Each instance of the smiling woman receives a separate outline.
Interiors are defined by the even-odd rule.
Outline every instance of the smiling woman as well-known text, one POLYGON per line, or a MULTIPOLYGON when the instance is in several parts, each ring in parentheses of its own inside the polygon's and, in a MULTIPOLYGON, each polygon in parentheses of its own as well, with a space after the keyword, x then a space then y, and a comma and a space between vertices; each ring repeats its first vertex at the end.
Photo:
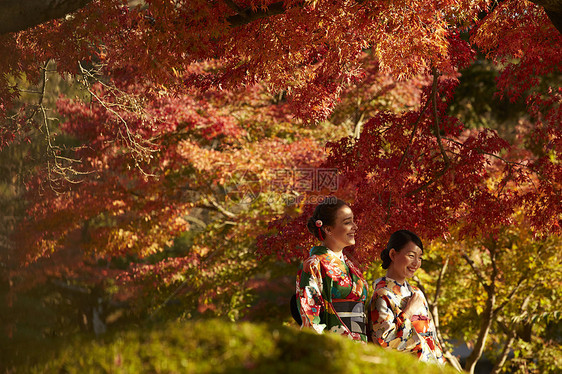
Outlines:
POLYGON ((368 293, 367 284, 358 269, 343 253, 344 248, 355 244, 355 233, 357 229, 352 210, 343 200, 327 198, 318 205, 308 221, 308 229, 314 236, 322 242, 320 246, 314 246, 311 250, 309 258, 303 262, 297 275, 297 304, 303 327, 310 327, 319 333, 326 331, 334 332, 349 337, 354 340, 367 341, 366 328, 366 317, 364 308, 368 293))
POLYGON ((417 269, 421 266, 423 251, 423 244, 417 235, 407 230, 400 230, 392 234, 386 247, 381 253, 382 267, 388 271, 385 276, 374 281, 374 292, 368 307, 368 314, 369 338, 374 342, 386 347, 413 353, 422 361, 444 364, 445 360, 435 332, 435 327, 431 317, 426 299, 422 292, 408 283, 406 279, 412 277, 417 269))

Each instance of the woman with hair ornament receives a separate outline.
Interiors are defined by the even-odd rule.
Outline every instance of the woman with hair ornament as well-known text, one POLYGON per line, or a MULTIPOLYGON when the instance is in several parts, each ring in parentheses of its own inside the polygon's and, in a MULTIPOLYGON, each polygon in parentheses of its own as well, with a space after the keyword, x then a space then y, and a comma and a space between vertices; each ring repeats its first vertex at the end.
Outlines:
POLYGON ((298 271, 296 285, 296 302, 302 322, 302 327, 309 327, 320 333, 328 331, 346 336, 354 340, 367 342, 365 305, 368 295, 367 285, 360 271, 342 252, 344 248, 355 244, 355 233, 357 229, 351 209, 344 201, 333 198, 325 198, 316 208, 307 225, 310 232, 321 241, 321 245, 315 246, 310 250, 310 257, 303 262, 298 271))
POLYGON ((381 253, 382 265, 383 269, 388 269, 385 276, 374 281, 374 292, 368 306, 369 339, 382 346, 415 354, 422 361, 444 364, 446 361, 436 335, 435 328, 424 294, 417 288, 410 285, 406 279, 412 277, 417 269, 421 266, 423 251, 423 244, 417 235, 407 230, 399 230, 392 234, 386 247, 381 253))

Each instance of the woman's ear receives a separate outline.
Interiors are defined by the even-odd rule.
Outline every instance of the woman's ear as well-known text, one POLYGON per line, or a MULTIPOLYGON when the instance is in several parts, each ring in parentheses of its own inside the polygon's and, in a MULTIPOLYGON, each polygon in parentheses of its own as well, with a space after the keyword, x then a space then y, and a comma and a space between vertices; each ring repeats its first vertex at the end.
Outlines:
POLYGON ((331 235, 332 233, 332 227, 330 226, 324 226, 324 231, 326 234, 327 235, 331 235))
POLYGON ((389 256, 392 261, 394 261, 396 254, 397 253, 394 248, 391 248, 389 251, 389 256))

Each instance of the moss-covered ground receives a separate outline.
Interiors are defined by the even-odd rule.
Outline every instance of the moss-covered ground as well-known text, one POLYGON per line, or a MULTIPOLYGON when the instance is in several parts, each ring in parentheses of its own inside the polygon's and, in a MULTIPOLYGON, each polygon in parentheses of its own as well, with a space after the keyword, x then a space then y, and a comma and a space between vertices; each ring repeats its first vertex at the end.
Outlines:
POLYGON ((456 373, 452 368, 441 369, 434 365, 420 363, 411 355, 382 349, 372 344, 357 343, 333 334, 319 335, 310 331, 302 331, 294 327, 268 324, 234 323, 216 320, 201 320, 186 322, 177 322, 128 330, 95 338, 81 336, 47 348, 43 354, 26 363, 17 364, 8 370, 12 372, 51 373, 245 373, 319 373, 323 374, 338 373, 355 374, 366 373, 405 374, 456 373))

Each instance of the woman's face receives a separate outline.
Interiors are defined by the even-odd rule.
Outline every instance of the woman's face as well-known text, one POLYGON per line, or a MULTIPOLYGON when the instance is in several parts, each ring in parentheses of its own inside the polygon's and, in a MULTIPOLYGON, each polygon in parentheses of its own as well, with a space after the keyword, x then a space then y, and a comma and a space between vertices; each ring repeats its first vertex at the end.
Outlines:
POLYGON ((326 234, 325 244, 331 249, 335 251, 340 251, 345 247, 350 246, 355 244, 355 233, 357 229, 357 225, 355 224, 352 210, 347 206, 345 205, 337 210, 334 225, 326 226, 325 230, 326 234))
POLYGON ((413 276, 415 272, 421 265, 423 252, 416 244, 411 241, 398 251, 391 249, 389 254, 392 261, 387 272, 388 276, 402 284, 405 279, 413 276))

